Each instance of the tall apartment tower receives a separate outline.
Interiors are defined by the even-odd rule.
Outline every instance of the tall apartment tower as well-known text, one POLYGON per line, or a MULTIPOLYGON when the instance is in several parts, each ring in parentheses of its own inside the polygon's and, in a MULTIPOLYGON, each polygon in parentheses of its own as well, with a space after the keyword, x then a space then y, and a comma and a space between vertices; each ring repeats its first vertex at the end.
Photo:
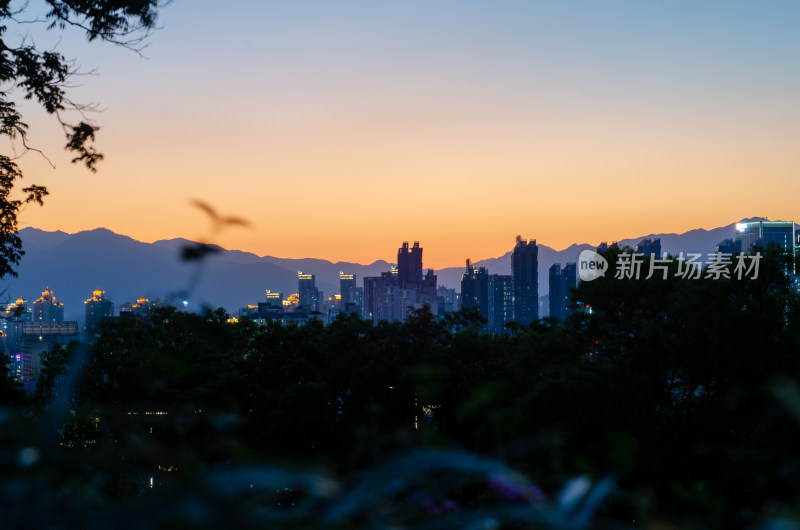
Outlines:
POLYGON ((340 311, 347 313, 354 313, 361 314, 361 294, 358 289, 356 275, 352 274, 347 274, 341 271, 339 272, 340 281, 340 292, 341 296, 340 305, 340 311))
POLYGON ((348 303, 352 303, 355 301, 357 285, 356 284, 356 276, 353 274, 347 274, 341 271, 339 274, 340 284, 341 304, 344 309, 348 303))
POLYGON ((265 293, 265 303, 267 307, 282 310, 283 308, 283 294, 279 292, 274 292, 269 289, 267 289, 265 293))
POLYGON ((553 264, 549 270, 549 299, 550 317, 562 321, 573 312, 569 301, 571 289, 577 287, 577 269, 575 263, 567 263, 563 269, 560 264, 553 264))
POLYGON ((93 297, 85 301, 85 321, 84 332, 87 337, 92 337, 95 332, 100 321, 106 318, 113 317, 115 308, 114 303, 108 299, 104 291, 98 289, 93 292, 93 297))
POLYGON ((488 320, 489 316, 489 291, 488 284, 489 276, 487 270, 483 267, 478 268, 472 265, 470 260, 466 259, 466 268, 461 280, 461 303, 463 308, 478 308, 482 317, 488 320))
POLYGON ((310 312, 313 311, 320 311, 320 308, 322 296, 320 292, 316 287, 315 282, 315 275, 311 274, 305 274, 301 271, 298 271, 298 282, 299 306, 310 312))
POLYGON ((560 321, 564 320, 564 314, 565 310, 564 303, 564 286, 562 280, 561 269, 561 265, 556 263, 551 266, 549 270, 549 316, 560 321))
POLYGON ((41 357, 43 353, 51 350, 56 344, 65 345, 74 340, 79 340, 79 327, 77 321, 65 321, 45 321, 23 322, 21 327, 22 345, 22 362, 21 381, 26 384, 37 380, 41 370, 41 357))
POLYGON ((398 273, 398 279, 400 283, 400 287, 403 289, 413 288, 419 286, 423 280, 422 257, 422 249, 419 245, 419 241, 415 241, 411 249, 408 242, 403 242, 402 247, 398 249, 397 261, 398 273))
POLYGON ((538 320, 538 248, 535 240, 527 241, 518 236, 512 254, 512 278, 514 301, 514 320, 521 324, 526 325, 533 321, 538 320))
POLYGON ((736 224, 735 242, 740 242, 742 252, 748 252, 751 246, 757 244, 766 246, 770 243, 774 243, 793 256, 795 255, 795 226, 793 221, 770 221, 764 218, 757 220, 746 222, 736 224))
POLYGON ((17 381, 21 381, 23 366, 22 355, 23 351, 22 332, 22 322, 32 322, 32 310, 25 299, 19 297, 14 304, 10 304, 0 311, 2 329, 3 333, 0 345, 4 346, 3 350, 11 359, 11 369, 12 375, 17 381))
POLYGON ((494 275, 489 275, 488 282, 488 327, 491 332, 498 334, 505 332, 505 324, 513 320, 513 300, 512 277, 509 275, 494 275))
POLYGON ((756 220, 736 224, 735 242, 741 252, 750 252, 752 245, 761 245, 766 247, 770 244, 776 244, 793 260, 791 270, 787 269, 787 273, 797 274, 796 266, 794 266, 794 260, 798 252, 796 241, 800 242, 793 221, 770 221, 764 217, 756 220))
POLYGON ((56 301, 53 291, 47 288, 42 292, 42 296, 33 303, 33 321, 38 322, 64 322, 64 307, 63 303, 56 301))
POLYGON ((360 298, 363 318, 372 320, 376 323, 380 321, 404 321, 413 310, 429 305, 433 311, 438 311, 439 301, 437 290, 437 277, 430 268, 424 275, 422 264, 422 249, 418 242, 414 242, 413 247, 409 247, 409 242, 404 242, 398 250, 396 267, 392 266, 390 270, 374 277, 364 277, 363 291, 356 293, 360 298))
MULTIPOLYGON (((570 290, 577 287, 577 281, 578 277, 577 270, 577 263, 567 263, 562 270, 562 277, 566 283, 567 289, 567 301, 569 298, 570 290)), ((566 313, 567 317, 572 312, 569 303, 568 308, 566 313)))

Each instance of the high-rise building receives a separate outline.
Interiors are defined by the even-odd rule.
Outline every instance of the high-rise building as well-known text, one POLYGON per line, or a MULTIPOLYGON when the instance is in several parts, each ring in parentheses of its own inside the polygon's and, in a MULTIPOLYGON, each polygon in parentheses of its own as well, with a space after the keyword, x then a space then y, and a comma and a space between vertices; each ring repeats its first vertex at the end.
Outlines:
MULTIPOLYGON (((577 263, 566 263, 564 268, 562 270, 562 275, 564 278, 567 285, 567 301, 569 298, 570 290, 577 287, 577 281, 578 277, 577 270, 577 263)), ((568 310, 566 314, 569 315, 572 311, 568 302, 568 310)))
POLYGON ((454 289, 441 286, 437 288, 437 300, 439 300, 439 307, 438 314, 442 315, 449 312, 453 312, 457 311, 460 305, 460 297, 459 292, 454 289))
POLYGON ((298 290, 299 296, 299 307, 308 312, 316 311, 319 312, 321 307, 322 293, 316 288, 315 281, 315 275, 311 274, 305 274, 301 271, 298 271, 298 280, 299 286, 298 290))
POLYGON ((398 278, 401 288, 406 289, 412 286, 417 286, 421 284, 423 279, 422 262, 422 253, 423 249, 419 246, 419 242, 415 241, 412 248, 409 248, 409 242, 404 242, 398 250, 397 260, 398 278))
POLYGON ((577 268, 575 263, 567 263, 563 269, 560 264, 555 264, 550 267, 549 272, 549 317, 562 321, 573 311, 570 302, 570 296, 571 290, 577 286, 577 268))
POLYGON ((429 304, 432 308, 438 303, 437 278, 432 269, 428 269, 423 278, 421 283, 416 288, 420 293, 420 302, 429 304))
POLYGON ((519 323, 525 325, 538 319, 538 248, 535 240, 527 241, 518 236, 512 254, 512 279, 514 298, 514 320, 519 323))
POLYGON ((391 267, 390 271, 382 273, 379 277, 364 277, 364 308, 363 317, 371 320, 375 323, 382 321, 395 321, 402 320, 402 315, 397 313, 398 301, 400 297, 400 287, 399 276, 397 267, 391 267))
POLYGON ((357 287, 354 296, 354 300, 352 303, 352 310, 349 303, 345 306, 345 310, 351 313, 355 312, 359 315, 363 315, 364 299, 364 287, 357 287))
POLYGON ((799 248, 797 234, 794 221, 770 221, 765 218, 736 224, 735 242, 742 252, 748 252, 754 244, 766 247, 774 243, 792 258, 792 266, 788 266, 787 274, 797 274, 795 262, 799 248))
POLYGON ((60 322, 64 321, 64 307, 63 303, 56 301, 53 291, 47 288, 42 293, 41 297, 33 303, 33 321, 42 322, 60 322))
POLYGON ((635 250, 637 253, 641 253, 645 257, 654 257, 660 259, 662 258, 660 238, 651 239, 647 238, 640 241, 637 245, 635 250))
POLYGON ((470 260, 466 259, 466 269, 461 279, 461 303, 463 308, 478 308, 481 314, 488 322, 489 314, 489 291, 488 282, 489 276, 487 270, 483 267, 478 268, 472 265, 470 260))
POLYGON ((414 310, 427 304, 436 315, 440 305, 437 293, 437 278, 431 269, 423 275, 422 260, 422 249, 416 241, 410 249, 407 241, 398 250, 398 265, 383 273, 378 277, 364 277, 362 316, 376 323, 380 321, 403 321, 414 310))
POLYGON ((5 309, 0 312, 2 326, 4 347, 3 351, 11 358, 11 368, 12 376, 18 381, 22 381, 23 362, 22 323, 32 321, 32 310, 25 299, 19 297, 14 304, 9 304, 5 309))
POLYGON ((113 317, 115 308, 114 303, 107 298, 104 291, 98 289, 93 292, 93 296, 85 301, 85 321, 84 332, 86 337, 92 337, 94 334, 100 321, 106 318, 113 317))
POLYGON ((266 291, 266 303, 268 307, 283 310, 283 297, 282 293, 278 292, 274 292, 268 289, 266 291))
POLYGON ((273 319, 278 319, 284 314, 283 294, 279 292, 274 292, 267 288, 265 295, 265 302, 259 302, 257 305, 244 308, 244 312, 240 309, 240 314, 254 320, 273 319))
POLYGON ((553 264, 549 270, 549 317, 560 321, 564 319, 564 306, 563 302, 564 294, 564 286, 562 281, 560 264, 553 264))
POLYGON ((382 278, 380 277, 364 277, 363 280, 364 305, 363 306, 362 317, 369 320, 376 322, 375 317, 377 309, 378 294, 382 278))
POLYGON ((489 330, 495 333, 501 333, 505 332, 505 324, 513 320, 513 299, 512 276, 508 275, 489 275, 488 280, 488 326, 489 330))
POLYGON ((752 246, 756 244, 766 246, 771 243, 777 244, 781 248, 795 255, 795 230, 794 223, 790 221, 770 221, 766 219, 760 219, 753 221, 745 222, 736 224, 735 241, 740 243, 743 252, 749 251, 752 246))
POLYGON ((78 321, 35 321, 22 323, 21 331, 22 339, 22 373, 21 382, 26 383, 38 380, 41 367, 41 357, 42 353, 49 351, 57 344, 66 345, 70 342, 79 340, 78 321))
POLYGON ((538 300, 538 313, 540 318, 546 318, 550 316, 549 297, 549 292, 548 294, 540 296, 538 300))
POLYGON ((354 313, 361 314, 361 304, 359 298, 359 291, 356 285, 356 276, 353 274, 347 274, 341 271, 339 272, 340 281, 340 290, 341 298, 339 302, 339 310, 346 313, 354 313))

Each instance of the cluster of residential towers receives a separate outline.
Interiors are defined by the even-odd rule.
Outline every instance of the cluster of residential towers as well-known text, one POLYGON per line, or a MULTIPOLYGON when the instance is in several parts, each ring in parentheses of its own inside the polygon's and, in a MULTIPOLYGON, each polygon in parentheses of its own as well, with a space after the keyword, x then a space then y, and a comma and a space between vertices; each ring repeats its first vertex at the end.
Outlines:
MULTIPOLYGON (((284 299, 282 294, 268 291, 266 301, 240 310, 240 317, 289 321, 302 321, 312 318, 328 321, 341 313, 355 313, 376 323, 382 321, 404 321, 412 311, 427 305, 435 316, 458 310, 461 307, 476 308, 488 323, 487 330, 500 333, 508 322, 515 321, 525 325, 539 318, 538 248, 535 240, 527 241, 518 236, 511 257, 512 275, 489 274, 485 267, 474 267, 468 259, 466 269, 462 276, 460 292, 437 285, 437 277, 432 269, 424 270, 422 263, 423 249, 418 242, 404 242, 397 252, 397 265, 377 276, 364 277, 362 286, 358 287, 355 275, 340 272, 340 293, 326 299, 316 286, 316 277, 312 274, 298 272, 298 292, 284 299)), ((550 299, 549 315, 562 319, 569 313, 569 289, 575 286, 577 281, 575 264, 566 264, 562 272, 559 264, 551 268, 550 291, 558 293, 550 299)))
MULTIPOLYGON (((64 320, 64 304, 58 301, 51 288, 46 288, 38 299, 31 303, 22 298, 0 309, 0 316, 3 352, 10 358, 12 371, 16 379, 24 384, 37 381, 41 365, 41 354, 51 349, 56 345, 66 345, 71 342, 82 340, 91 341, 101 320, 115 316, 115 304, 108 298, 103 290, 94 290, 91 297, 85 301, 85 321, 82 327, 75 320, 64 320)), ((152 301, 143 298, 134 303, 123 304, 120 308, 120 317, 125 315, 144 317, 150 314, 155 308, 167 305, 160 300, 152 301)))

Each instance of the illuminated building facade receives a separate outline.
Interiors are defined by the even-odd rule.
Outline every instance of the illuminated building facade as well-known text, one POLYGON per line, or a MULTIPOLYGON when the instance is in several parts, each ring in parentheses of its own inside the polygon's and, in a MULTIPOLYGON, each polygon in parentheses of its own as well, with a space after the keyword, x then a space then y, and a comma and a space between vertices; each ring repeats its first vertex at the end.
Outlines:
POLYGON ((298 281, 299 307, 303 310, 309 312, 315 311, 319 312, 321 307, 322 293, 316 288, 315 281, 315 275, 311 274, 305 274, 301 271, 298 271, 298 281))
POLYGON ((280 318, 284 312, 284 305, 283 294, 278 292, 274 292, 270 290, 266 290, 266 295, 265 302, 258 303, 254 310, 248 314, 251 318, 272 319, 280 318))
POLYGON ((31 322, 33 318, 31 308, 25 299, 19 297, 14 304, 10 304, 0 312, 3 333, 4 351, 10 357, 11 363, 10 369, 13 377, 18 381, 22 381, 23 361, 22 324, 25 322, 31 322))
POLYGON ((121 306, 119 311, 120 317, 133 316, 141 318, 149 318, 157 309, 161 308, 172 307, 168 302, 159 299, 151 300, 143 297, 138 299, 135 304, 126 303, 121 306))
POLYGON ((283 304, 285 310, 292 310, 296 309, 299 305, 299 293, 291 293, 286 299, 283 304))
POLYGON ((269 288, 266 292, 266 303, 268 307, 283 309, 283 294, 278 292, 272 292, 269 288))
POLYGON ((770 221, 766 219, 741 223, 736 223, 735 241, 739 243, 742 251, 747 252, 754 245, 766 246, 771 243, 775 243, 781 248, 790 252, 793 257, 795 254, 795 229, 794 222, 788 221, 770 221))
POLYGON ((775 244, 792 258, 792 266, 786 272, 792 274, 797 274, 796 261, 799 245, 794 221, 770 221, 764 218, 758 220, 740 223, 736 223, 735 243, 742 252, 748 252, 753 245, 760 245, 764 247, 775 244))
POLYGON ((535 240, 527 241, 518 236, 512 254, 512 279, 514 299, 514 320, 521 324, 526 325, 539 318, 538 271, 538 248, 535 240))
POLYGON ((21 382, 26 383, 34 382, 38 379, 41 368, 41 357, 42 353, 49 351, 57 344, 64 346, 70 342, 79 340, 79 327, 77 321, 35 321, 22 323, 21 329, 22 345, 22 361, 21 382))
POLYGON ((261 318, 260 315, 261 307, 260 309, 260 304, 255 305, 249 304, 245 307, 239 308, 237 314, 237 318, 241 319, 246 318, 256 319, 261 318))
POLYGON ((33 303, 33 321, 40 322, 59 322, 64 321, 64 307, 63 303, 57 301, 51 289, 47 288, 42 292, 42 296, 33 303))
POLYGON ((100 289, 93 291, 93 297, 85 301, 85 318, 84 333, 87 338, 92 338, 100 321, 114 316, 115 306, 113 302, 108 299, 104 291, 100 289))

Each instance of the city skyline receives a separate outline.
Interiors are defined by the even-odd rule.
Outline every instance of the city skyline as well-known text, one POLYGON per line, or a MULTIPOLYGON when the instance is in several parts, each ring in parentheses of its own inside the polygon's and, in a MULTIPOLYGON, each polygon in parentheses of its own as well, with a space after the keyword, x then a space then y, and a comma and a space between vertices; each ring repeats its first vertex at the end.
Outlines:
MULTIPOLYGON (((333 261, 364 261, 387 254, 386 240, 422 239, 429 249, 425 262, 435 269, 506 253, 508 237, 522 232, 551 247, 724 225, 744 213, 788 220, 795 216, 800 162, 793 140, 798 136, 800 77, 796 3, 781 0, 765 6, 740 2, 592 3, 555 4, 509 1, 491 5, 447 1, 431 5, 418 1, 380 5, 351 0, 335 6, 242 1, 224 11, 210 2, 172 3, 160 13, 161 30, 151 36, 145 59, 125 49, 85 44, 80 33, 33 35, 37 43, 77 58, 85 71, 97 67, 97 76, 85 76, 69 95, 78 102, 96 102, 104 111, 91 116, 102 127, 97 144, 106 157, 94 175, 69 164, 58 125, 23 103, 31 126, 30 144, 44 151, 57 169, 33 151, 19 160, 27 183, 46 185, 51 192, 43 208, 26 208, 20 225, 72 232, 104 226, 142 241, 176 238, 201 239, 262 255, 306 258, 309 252, 333 261), (247 218, 253 229, 231 228, 214 234, 205 215, 189 202, 202 199, 223 214, 247 218), (755 184, 780 193, 752 193, 755 184)), ((9 34, 26 33, 29 28, 11 27, 9 34)))
MULTIPOLYGON (((127 236, 101 229, 71 234, 48 232, 27 228, 20 233, 28 251, 21 262, 19 278, 6 278, 5 288, 10 302, 20 297, 33 301, 48 285, 56 293, 59 300, 68 302, 67 311, 75 309, 99 286, 117 303, 134 303, 138 298, 163 299, 175 296, 195 272, 196 263, 179 260, 181 249, 192 243, 183 240, 165 241, 155 244, 142 243, 127 236)), ((382 254, 369 264, 331 262, 314 257, 300 260, 275 257, 261 257, 230 249, 210 257, 200 284, 193 294, 190 310, 200 310, 199 303, 225 307, 233 314, 243 303, 254 303, 262 298, 264 289, 288 295, 297 291, 297 274, 299 270, 316 275, 318 288, 327 295, 341 291, 342 272, 356 275, 360 287, 365 277, 379 275, 387 270, 397 256, 382 254)), ((680 252, 708 253, 729 243, 733 252, 733 241, 739 234, 739 218, 732 223, 710 230, 695 229, 681 234, 641 234, 633 238, 621 239, 619 243, 644 252, 642 245, 652 239, 659 243, 656 252, 664 251, 676 256, 680 252)), ((555 263, 576 262, 581 251, 596 248, 597 244, 576 244, 560 251, 540 244, 539 290, 541 295, 548 291, 548 268, 555 263)), ((490 274, 512 274, 510 248, 506 246, 506 253, 496 257, 472 260, 476 265, 486 267, 490 274)), ((459 265, 433 270, 441 286, 458 288, 464 268, 459 265)), ((386 246, 396 250, 398 244, 386 241, 386 246)), ((423 271, 432 269, 425 258, 423 271)))
POLYGON ((2 523, 13 528, 140 526, 152 527, 455 528, 486 526, 773 528, 800 525, 797 424, 800 420, 800 177, 800 4, 795 0, 571 0, 338 0, 235 0, 0 0, 0 134, 7 139, 0 157, 0 396, 2 523))
MULTIPOLYGON (((231 316, 263 319, 282 318, 296 322, 310 317, 329 322, 341 313, 356 313, 371 321, 404 321, 412 308, 428 305, 436 316, 440 316, 458 307, 477 308, 488 323, 486 329, 501 333, 504 324, 512 319, 524 324, 545 316, 561 321, 572 312, 568 292, 578 284, 575 258, 582 260, 586 249, 576 245, 572 257, 545 247, 552 254, 543 267, 539 267, 539 248, 535 241, 517 236, 514 249, 504 256, 493 260, 500 270, 510 268, 511 275, 493 274, 485 267, 473 265, 469 257, 460 279, 460 302, 456 302, 456 290, 437 283, 437 274, 422 263, 423 249, 419 241, 404 241, 397 252, 396 266, 384 261, 373 263, 388 266, 377 275, 363 275, 363 287, 358 287, 357 276, 349 267, 364 267, 358 264, 335 264, 328 262, 328 266, 348 268, 348 272, 338 270, 339 289, 328 297, 316 286, 316 274, 297 270, 297 289, 290 287, 286 299, 280 291, 273 291, 275 278, 265 273, 252 283, 244 282, 252 289, 267 284, 264 301, 237 299, 238 310, 227 308, 231 316), (548 275, 549 293, 539 291, 541 273, 548 275), (563 268, 559 260, 568 259, 563 268), (541 306, 549 299, 549 308, 541 306), (507 263, 501 264, 502 258, 509 258, 507 263)), ((774 244, 789 250, 793 259, 800 244, 800 231, 793 222, 757 220, 732 224, 727 228, 735 237, 720 240, 715 246, 715 251, 706 253, 710 261, 715 256, 733 256, 754 245, 774 244)), ((84 332, 90 337, 99 320, 115 315, 115 305, 103 289, 93 289, 91 298, 85 300, 84 332)), ((39 298, 32 303, 31 319, 35 322, 65 322, 65 305, 57 299, 52 289, 47 285, 39 298)), ((663 252, 660 237, 642 239, 636 243, 602 243, 596 251, 606 250, 611 246, 630 250, 643 258, 675 255, 674 241, 668 244, 673 253, 663 252)), ((128 301, 120 306, 119 316, 146 313, 156 307, 171 305, 185 311, 195 310, 186 299, 169 301, 139 297, 134 304, 128 301)), ((23 296, 6 306, 8 316, 30 303, 23 296)), ((100 237, 134 241, 129 238, 101 230, 100 237)), ((311 260, 314 271, 323 260, 311 260)), ((56 242, 53 257, 61 256, 56 242)), ((702 253, 687 254, 694 259, 702 257, 702 253)), ((204 303, 205 308, 222 307, 204 303)), ((708 247, 708 238, 713 232, 707 232, 705 239, 708 247)), ((684 251, 680 251, 679 260, 684 260, 684 251)), ((129 271, 121 276, 137 275, 129 271)), ((45 237, 53 241, 53 233, 45 237)), ((116 254, 124 254, 118 246, 116 254)), ((96 241, 88 245, 98 247, 96 241)), ((187 291, 183 296, 192 297, 187 291)))

